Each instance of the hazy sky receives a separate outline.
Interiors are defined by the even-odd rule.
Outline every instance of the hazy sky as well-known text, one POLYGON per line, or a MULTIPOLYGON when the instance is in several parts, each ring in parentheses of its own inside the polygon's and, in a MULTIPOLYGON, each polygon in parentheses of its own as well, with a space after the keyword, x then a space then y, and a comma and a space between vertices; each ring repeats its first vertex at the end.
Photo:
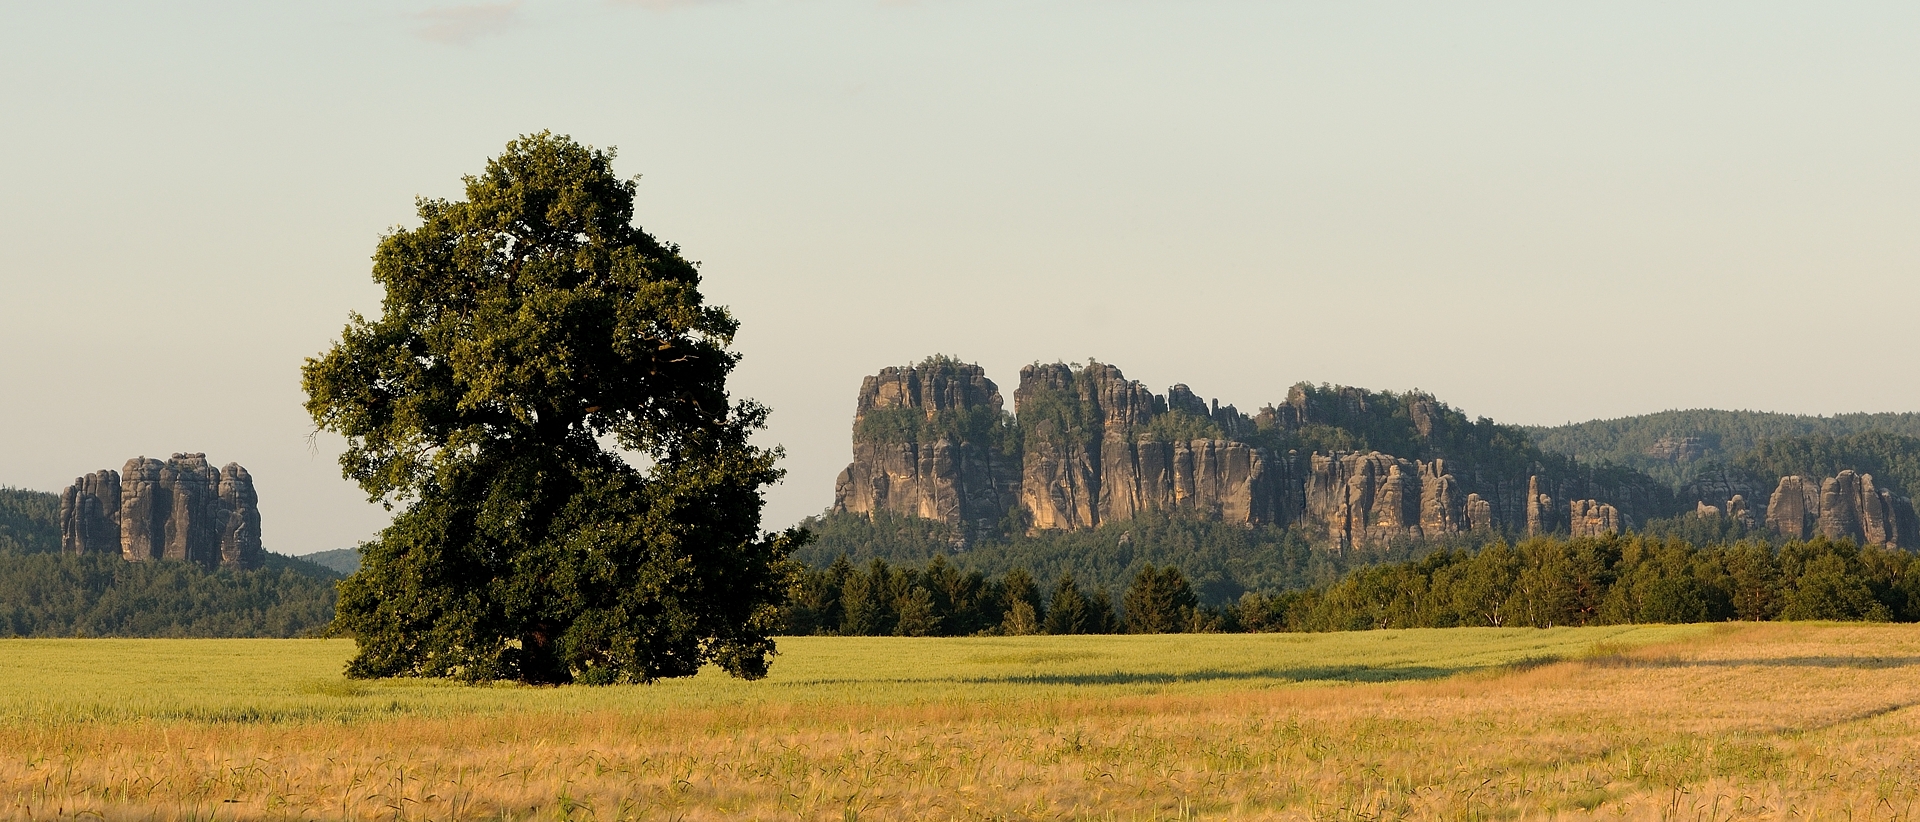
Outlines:
POLYGON ((1911 327, 1920 299, 1920 6, 1910 3, 1389 3, 716 0, 442 5, 388 2, 131 4, 10 0, 0 7, 0 443, 0 484, 57 491, 79 473, 182 450, 249 466, 261 494, 267 548, 295 554, 355 544, 386 521, 337 471, 338 439, 312 436, 297 367, 336 338, 350 311, 379 310, 367 260, 383 230, 411 222, 415 196, 450 196, 514 135, 547 129, 620 152, 616 170, 641 180, 640 224, 703 263, 707 294, 743 321, 736 390, 775 409, 767 439, 789 449, 787 483, 770 491, 770 527, 830 505, 860 376, 939 351, 983 363, 1010 399, 1022 363, 1096 357, 1159 390, 1176 381, 1251 411, 1303 380, 1431 391, 1470 414, 1542 424, 1694 406, 1808 412, 1920 410, 1911 327))

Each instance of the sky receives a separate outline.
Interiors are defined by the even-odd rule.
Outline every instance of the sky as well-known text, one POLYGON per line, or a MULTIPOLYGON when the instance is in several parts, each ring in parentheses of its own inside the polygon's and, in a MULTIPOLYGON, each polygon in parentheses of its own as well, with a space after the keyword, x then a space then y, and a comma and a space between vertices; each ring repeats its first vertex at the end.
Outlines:
POLYGON ((383 232, 414 224, 415 197, 459 197, 462 181, 517 135, 547 130, 618 151, 617 173, 639 176, 638 223, 702 264, 704 293, 742 321, 733 391, 774 409, 762 442, 786 448, 787 480, 768 491, 767 526, 783 526, 830 506, 861 376, 940 352, 982 364, 1009 399, 1023 363, 1100 359, 1160 392, 1177 381, 1250 412, 1304 381, 1429 391, 1471 415, 1542 425, 1698 406, 1810 413, 1920 410, 1911 328, 1920 299, 1920 4, 1860 2, 1360 3, 920 0, 522 0, 518 2, 130 3, 9 1, 0 22, 0 485, 57 491, 81 473, 181 451, 248 466, 260 494, 265 546, 290 555, 350 546, 372 537, 390 516, 339 475, 340 439, 317 432, 303 409, 298 367, 336 340, 350 313, 380 310, 368 259, 383 232))

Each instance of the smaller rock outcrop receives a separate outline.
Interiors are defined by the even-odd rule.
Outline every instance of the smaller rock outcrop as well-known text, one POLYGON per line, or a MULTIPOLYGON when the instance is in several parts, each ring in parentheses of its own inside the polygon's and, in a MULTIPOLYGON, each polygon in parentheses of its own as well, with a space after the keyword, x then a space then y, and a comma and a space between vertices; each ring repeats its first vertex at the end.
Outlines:
POLYGON ((1692 462, 1705 456, 1708 450, 1706 442, 1699 437, 1667 435, 1661 437, 1643 451, 1645 455, 1654 459, 1673 462, 1692 462))
POLYGON ((1741 526, 1749 528, 1754 527, 1755 521, 1743 495, 1736 494, 1731 497, 1726 504, 1725 514, 1741 526))
POLYGON ((1797 476, 1782 477, 1769 502, 1766 518, 1767 529, 1790 539, 1806 539, 1817 535, 1833 539, 1850 539, 1862 544, 1901 548, 1920 543, 1920 530, 1911 501, 1876 486, 1871 475, 1844 470, 1835 476, 1816 481, 1812 478, 1797 476))
POLYGON ((1491 526, 1491 506, 1474 495, 1467 496, 1441 459, 1426 463, 1376 452, 1362 453, 1311 454, 1305 485, 1305 518, 1341 547, 1383 544, 1396 538, 1419 537, 1432 538, 1471 530, 1478 516, 1491 526))
POLYGON ((258 502, 250 474, 236 463, 221 469, 211 467, 203 454, 174 454, 167 462, 140 457, 128 461, 119 473, 106 469, 80 478, 62 494, 62 549, 72 553, 118 553, 129 562, 163 559, 197 562, 205 567, 256 568, 263 562, 258 502))
POLYGON ((1752 515, 1747 506, 1744 496, 1736 494, 1727 500, 1724 506, 1713 505, 1702 501, 1697 501, 1694 515, 1701 518, 1714 519, 1725 516, 1746 527, 1752 527, 1755 523, 1752 515))
POLYGON ((120 476, 109 469, 78 477, 62 494, 60 513, 63 551, 76 554, 120 553, 119 519, 121 504, 120 476))
POLYGON ((1570 535, 1574 537, 1594 537, 1628 531, 1628 524, 1615 506, 1588 499, 1570 501, 1568 524, 1570 535))
POLYGON ((1476 493, 1469 493, 1464 506, 1469 530, 1479 531, 1492 530, 1495 526, 1491 502, 1482 498, 1476 493))
POLYGON ((1526 532, 1529 537, 1543 535, 1556 530, 1558 524, 1550 495, 1542 493, 1538 476, 1530 476, 1525 501, 1526 532))

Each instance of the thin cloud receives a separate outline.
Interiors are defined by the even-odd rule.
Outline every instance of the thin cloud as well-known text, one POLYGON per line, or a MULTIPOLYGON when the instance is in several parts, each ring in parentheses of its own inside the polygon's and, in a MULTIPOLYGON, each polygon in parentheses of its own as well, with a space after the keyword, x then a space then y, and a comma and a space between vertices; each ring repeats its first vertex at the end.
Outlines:
POLYGON ((667 11, 680 8, 713 4, 727 0, 613 0, 620 5, 635 6, 653 11, 667 11))
POLYGON ((510 2, 436 8, 416 13, 413 17, 424 24, 416 33, 424 40, 453 45, 465 45, 481 37, 503 32, 521 24, 519 13, 520 0, 510 2))

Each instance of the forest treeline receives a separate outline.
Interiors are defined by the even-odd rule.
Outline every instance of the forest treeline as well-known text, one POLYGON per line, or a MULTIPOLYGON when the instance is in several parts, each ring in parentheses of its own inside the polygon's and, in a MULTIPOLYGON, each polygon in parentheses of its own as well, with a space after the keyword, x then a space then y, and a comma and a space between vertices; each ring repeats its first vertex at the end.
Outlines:
POLYGON ((129 562, 116 555, 0 552, 0 636, 39 637, 290 637, 314 634, 333 620, 336 574, 296 566, 297 560, 269 554, 267 566, 256 570, 207 570, 194 563, 175 561, 129 562))
POLYGON ((1069 574, 1063 574, 1043 589, 1028 571, 1017 568, 995 578, 956 568, 938 555, 921 568, 894 565, 878 558, 858 567, 843 557, 825 569, 802 569, 798 574, 783 612, 783 632, 796 635, 915 636, 1148 633, 1224 630, 1230 627, 1219 623, 1220 610, 1201 607, 1191 584, 1178 568, 1147 565, 1140 569, 1118 603, 1106 588, 1084 588, 1069 574))
POLYGON ((1153 511, 1086 531, 1022 533, 974 543, 958 553, 959 529, 933 520, 877 512, 872 515, 830 514, 802 522, 814 537, 793 558, 812 568, 823 568, 843 555, 857 566, 878 558, 894 565, 919 566, 938 556, 966 571, 976 571, 994 579, 1018 568, 1047 581, 1069 574, 1087 589, 1123 590, 1144 565, 1177 565, 1185 573, 1203 604, 1236 602, 1245 592, 1294 590, 1333 582, 1352 567, 1413 558, 1439 547, 1472 548, 1494 537, 1484 534, 1464 534, 1444 542, 1404 542, 1332 552, 1303 527, 1247 526, 1153 511))
POLYGON ((1920 621, 1920 555, 1819 538, 1776 545, 1754 539, 1703 547, 1674 536, 1614 535, 1596 538, 1535 538, 1511 544, 1500 540, 1478 548, 1443 548, 1416 559, 1356 567, 1333 583, 1292 591, 1247 594, 1221 606, 1202 603, 1187 576, 1174 566, 1141 565, 1117 598, 1106 587, 1086 587, 1068 572, 1044 584, 1022 567, 991 577, 976 570, 961 570, 939 555, 917 569, 876 558, 858 566, 843 557, 826 568, 800 571, 783 616, 789 634, 904 635, 1143 633, 1218 631, 1329 631, 1431 627, 1546 627, 1616 624, 1783 620, 1920 621))
POLYGON ((1235 606, 1242 624, 1251 629, 1313 631, 1462 626, 1543 627, 1614 624, 1784 620, 1920 621, 1920 556, 1822 538, 1773 545, 1755 540, 1703 547, 1675 538, 1618 535, 1598 538, 1536 538, 1513 544, 1495 543, 1473 552, 1442 550, 1417 560, 1357 569, 1335 584, 1299 592, 1249 596, 1235 606))

